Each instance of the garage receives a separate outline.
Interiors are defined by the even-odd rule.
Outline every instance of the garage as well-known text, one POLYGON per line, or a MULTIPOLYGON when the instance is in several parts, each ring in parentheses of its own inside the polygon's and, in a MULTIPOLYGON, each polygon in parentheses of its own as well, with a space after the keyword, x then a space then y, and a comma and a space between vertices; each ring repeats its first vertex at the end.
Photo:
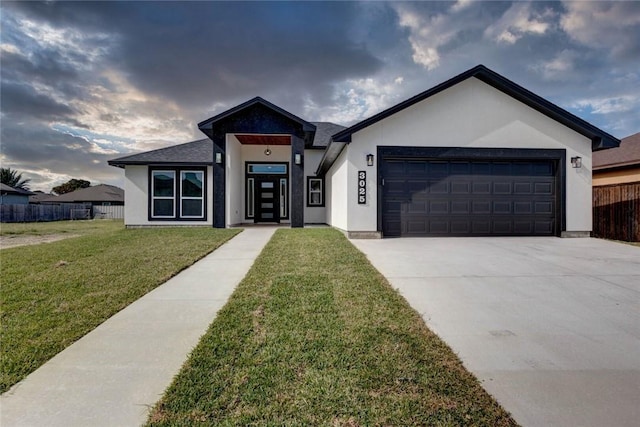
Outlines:
POLYGON ((553 236, 559 234, 561 217, 559 159, 563 155, 556 150, 530 150, 432 149, 423 154, 414 148, 393 147, 383 151, 380 166, 380 213, 383 236, 388 237, 451 236, 553 236))

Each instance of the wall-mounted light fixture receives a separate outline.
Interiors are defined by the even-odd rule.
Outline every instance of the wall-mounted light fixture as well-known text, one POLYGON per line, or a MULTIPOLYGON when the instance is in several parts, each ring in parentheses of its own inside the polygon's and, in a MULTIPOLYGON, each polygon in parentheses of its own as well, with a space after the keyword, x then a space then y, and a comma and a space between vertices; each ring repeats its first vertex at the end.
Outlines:
POLYGON ((367 166, 373 166, 374 164, 374 155, 372 154, 367 154, 366 157, 367 166))
POLYGON ((215 154, 215 163, 217 164, 221 164, 222 162, 222 153, 218 152, 216 153, 215 154))
POLYGON ((580 156, 576 156, 571 158, 571 164, 573 168, 581 168, 582 166, 582 159, 580 156))
POLYGON ((301 154, 297 153, 294 156, 294 163, 297 165, 301 165, 302 163, 302 158, 301 154))
POLYGON ((270 149, 270 148, 267 147, 264 151, 264 153, 266 156, 270 156, 272 152, 270 149))

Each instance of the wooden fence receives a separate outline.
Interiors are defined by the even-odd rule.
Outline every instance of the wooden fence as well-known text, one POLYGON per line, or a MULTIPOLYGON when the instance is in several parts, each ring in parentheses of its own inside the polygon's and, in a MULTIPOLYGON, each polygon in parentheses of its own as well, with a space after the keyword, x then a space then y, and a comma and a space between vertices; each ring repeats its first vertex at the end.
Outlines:
POLYGON ((640 182, 593 187, 593 236, 624 241, 640 242, 640 182))
POLYGON ((124 219, 124 205, 115 206, 117 205, 112 205, 110 206, 93 206, 93 217, 96 219, 124 219))
POLYGON ((12 204, 10 205, 0 205, 0 222, 37 222, 82 219, 91 219, 91 206, 82 204, 57 204, 53 205, 39 204, 12 204))

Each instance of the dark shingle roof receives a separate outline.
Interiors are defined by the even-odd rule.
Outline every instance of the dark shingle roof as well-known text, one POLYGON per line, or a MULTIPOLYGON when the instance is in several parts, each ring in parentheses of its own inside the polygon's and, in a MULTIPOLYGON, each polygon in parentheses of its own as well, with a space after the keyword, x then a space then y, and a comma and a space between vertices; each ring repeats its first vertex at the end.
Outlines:
POLYGON ((312 148, 325 148, 329 143, 333 135, 345 129, 347 127, 336 124, 328 122, 310 122, 316 126, 316 130, 313 142, 312 148))
POLYGON ((207 165, 212 164, 213 160, 213 143, 209 138, 199 140, 141 153, 110 160, 108 164, 114 166, 123 167, 126 165, 166 164, 207 165))
POLYGON ((622 139, 619 147, 601 151, 593 152, 593 169, 597 170, 613 168, 626 167, 636 165, 640 165, 640 132, 622 139))
POLYGON ((53 197, 57 196, 56 195, 51 193, 45 193, 41 191, 36 191, 31 195, 29 197, 29 203, 37 204, 41 202, 41 200, 46 199, 53 197))
POLYGON ((68 203, 91 202, 120 202, 124 203, 124 190, 118 187, 104 184, 100 184, 98 185, 81 189, 60 195, 41 199, 41 202, 46 203, 68 203))
POLYGON ((32 192, 25 190, 12 187, 3 183, 0 183, 0 191, 4 194, 12 194, 25 195, 29 195, 33 194, 32 192))

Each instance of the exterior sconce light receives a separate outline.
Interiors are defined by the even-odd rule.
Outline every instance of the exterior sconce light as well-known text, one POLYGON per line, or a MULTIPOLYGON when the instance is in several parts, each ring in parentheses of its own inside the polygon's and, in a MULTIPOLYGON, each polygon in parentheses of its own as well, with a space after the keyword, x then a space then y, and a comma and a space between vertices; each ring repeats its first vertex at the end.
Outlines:
POLYGON ((571 158, 571 164, 573 168, 581 168, 582 166, 582 159, 580 156, 576 156, 571 158))
POLYGON ((374 164, 374 155, 372 154, 367 154, 366 157, 367 166, 373 166, 374 164))
POLYGON ((302 163, 302 158, 301 154, 297 153, 294 156, 294 161, 296 165, 301 165, 302 163))
POLYGON ((218 152, 216 153, 215 154, 215 163, 218 164, 222 164, 222 153, 218 152))
POLYGON ((271 148, 267 148, 264 150, 264 154, 267 156, 270 156, 272 152, 270 149, 271 148))

